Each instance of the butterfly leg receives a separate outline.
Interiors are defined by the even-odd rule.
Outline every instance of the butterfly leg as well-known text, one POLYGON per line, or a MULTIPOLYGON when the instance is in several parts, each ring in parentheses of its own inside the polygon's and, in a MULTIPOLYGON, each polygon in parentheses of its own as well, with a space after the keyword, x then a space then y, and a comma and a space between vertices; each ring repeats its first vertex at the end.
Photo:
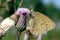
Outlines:
POLYGON ((48 34, 47 33, 46 31, 41 34, 37 36, 37 40, 43 40, 43 37, 48 34))
POLYGON ((29 40, 29 36, 30 32, 31 31, 27 30, 24 32, 24 40, 29 40))
POLYGON ((42 35, 40 35, 42 34, 38 35, 37 40, 42 40, 42 35))

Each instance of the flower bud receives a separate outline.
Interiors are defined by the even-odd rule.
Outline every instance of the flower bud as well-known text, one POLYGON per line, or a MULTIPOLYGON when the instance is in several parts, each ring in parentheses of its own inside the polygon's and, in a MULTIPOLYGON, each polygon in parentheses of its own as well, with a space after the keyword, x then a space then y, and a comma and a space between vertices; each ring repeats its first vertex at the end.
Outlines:
POLYGON ((18 16, 25 14, 23 13, 30 14, 30 10, 26 8, 18 8, 18 11, 17 9, 16 14, 20 15, 18 16))

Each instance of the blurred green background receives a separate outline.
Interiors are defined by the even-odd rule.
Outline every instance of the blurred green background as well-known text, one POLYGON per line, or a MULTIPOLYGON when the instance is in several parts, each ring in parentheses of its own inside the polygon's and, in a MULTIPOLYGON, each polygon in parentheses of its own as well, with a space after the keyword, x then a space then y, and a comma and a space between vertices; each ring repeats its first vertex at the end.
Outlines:
MULTIPOLYGON (((60 40, 60 0, 24 0, 22 7, 27 7, 25 8, 33 9, 35 11, 41 12, 49 17, 54 21, 55 21, 56 25, 55 29, 51 31, 48 32, 47 35, 46 34, 43 38, 43 40, 60 40)), ((19 3, 22 1, 20 0, 0 0, 0 20, 3 19, 7 18, 8 17, 14 13, 17 9, 19 5, 19 3), (2 18, 1 19, 1 17, 2 17, 2 18)), ((17 40, 17 32, 15 28, 13 26, 2 39, 5 40, 17 40)), ((29 37, 32 38, 29 40, 35 40, 34 36, 29 37)), ((23 39, 23 34, 25 33, 22 33, 21 36, 21 40, 23 39)))

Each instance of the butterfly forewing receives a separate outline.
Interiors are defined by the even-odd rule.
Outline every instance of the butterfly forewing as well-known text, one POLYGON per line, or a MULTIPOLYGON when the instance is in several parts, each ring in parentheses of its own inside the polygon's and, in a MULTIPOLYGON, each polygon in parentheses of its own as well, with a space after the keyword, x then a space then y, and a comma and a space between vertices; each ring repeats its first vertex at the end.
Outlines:
POLYGON ((38 12, 33 12, 33 15, 34 19, 33 17, 34 23, 34 25, 29 27, 31 27, 31 29, 30 30, 33 35, 38 35, 43 33, 54 28, 55 24, 54 23, 51 19, 44 15, 38 12))

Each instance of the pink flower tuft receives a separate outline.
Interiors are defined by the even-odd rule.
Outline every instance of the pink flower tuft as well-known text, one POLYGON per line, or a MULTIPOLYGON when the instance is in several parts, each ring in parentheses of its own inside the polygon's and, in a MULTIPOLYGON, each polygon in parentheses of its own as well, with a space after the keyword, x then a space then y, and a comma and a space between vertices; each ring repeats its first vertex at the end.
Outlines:
POLYGON ((18 11, 17 9, 16 14, 21 15, 25 14, 23 13, 30 14, 30 10, 27 8, 18 8, 18 11))

